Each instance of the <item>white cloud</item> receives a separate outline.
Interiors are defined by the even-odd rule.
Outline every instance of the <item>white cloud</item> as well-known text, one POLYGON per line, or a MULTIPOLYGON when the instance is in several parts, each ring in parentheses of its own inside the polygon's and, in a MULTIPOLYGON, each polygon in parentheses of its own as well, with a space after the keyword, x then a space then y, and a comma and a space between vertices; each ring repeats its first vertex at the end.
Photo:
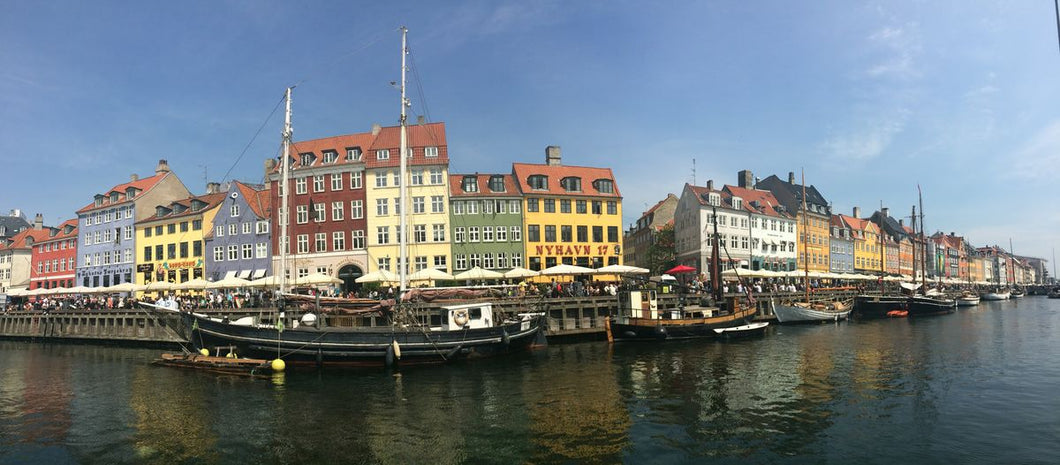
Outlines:
POLYGON ((909 112, 905 110, 900 110, 897 115, 890 119, 875 122, 862 129, 854 131, 850 133, 833 136, 821 144, 821 148, 829 159, 836 161, 863 161, 875 158, 884 153, 897 135, 904 131, 909 112))
POLYGON ((883 58, 866 70, 867 76, 875 78, 892 78, 904 80, 912 80, 920 77, 922 73, 917 67, 916 59, 920 54, 922 49, 916 23, 909 23, 902 27, 885 27, 867 37, 871 43, 875 44, 881 51, 883 58))

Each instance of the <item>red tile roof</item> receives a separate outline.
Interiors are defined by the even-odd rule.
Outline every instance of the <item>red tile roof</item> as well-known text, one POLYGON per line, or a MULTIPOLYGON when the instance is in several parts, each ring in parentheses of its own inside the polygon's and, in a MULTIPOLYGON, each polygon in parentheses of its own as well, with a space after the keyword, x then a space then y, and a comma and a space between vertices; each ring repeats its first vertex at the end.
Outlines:
POLYGON ((101 205, 97 207, 95 201, 77 210, 78 214, 98 209, 107 208, 130 201, 126 196, 127 189, 131 187, 135 188, 141 192, 145 192, 149 190, 165 177, 171 174, 171 172, 160 173, 149 177, 117 185, 108 190, 102 194, 103 197, 101 205), (118 193, 118 202, 110 203, 110 195, 113 191, 118 193))
POLYGON ((153 215, 142 222, 148 222, 186 217, 201 214, 223 202, 227 195, 224 191, 219 193, 209 194, 199 196, 195 196, 171 202, 167 208, 171 208, 172 206, 178 204, 189 208, 179 213, 171 212, 163 216, 153 215), (207 204, 198 210, 192 211, 190 206, 193 199, 197 199, 207 204))
MULTIPOLYGON (((398 167, 401 160, 396 156, 400 146, 400 126, 381 127, 376 135, 371 132, 343 135, 311 140, 294 142, 290 148, 292 163, 291 168, 292 172, 320 166, 364 164, 365 168, 398 167), (346 160, 346 149, 355 147, 361 148, 361 160, 346 160), (323 159, 326 151, 334 151, 338 156, 334 163, 324 164, 323 159), (376 160, 376 150, 390 150, 390 158, 386 160, 376 160), (302 155, 312 153, 316 159, 309 165, 302 165, 302 155)), ((448 164, 448 158, 444 123, 415 124, 407 126, 407 144, 413 151, 413 157, 407 161, 408 166, 442 164, 448 164), (424 148, 430 146, 437 147, 438 151, 437 157, 425 157, 424 148)), ((279 172, 282 167, 278 163, 272 172, 279 172)))
POLYGON ((477 173, 473 174, 449 174, 450 196, 488 196, 499 197, 503 196, 512 197, 519 197, 521 194, 511 174, 484 174, 477 173), (463 179, 467 176, 473 176, 477 177, 478 192, 465 192, 463 189, 463 179), (502 176, 504 180, 504 192, 496 192, 489 189, 489 180, 494 176, 502 176))
POLYGON ((750 189, 727 185, 723 189, 732 195, 743 199, 743 210, 756 213, 785 218, 795 218, 791 213, 777 211, 775 207, 780 204, 771 191, 766 190, 750 189), (758 202, 760 209, 755 207, 750 203, 753 201, 758 202))
POLYGON ((589 196, 615 198, 621 198, 620 192, 611 169, 573 166, 517 163, 513 163, 513 175, 520 190, 526 195, 537 194, 566 195, 589 196), (560 180, 567 177, 576 177, 581 178, 581 192, 567 192, 560 184, 560 180), (531 189, 528 184, 528 178, 532 175, 545 175, 548 179, 547 190, 531 189), (597 191, 593 184, 594 180, 604 179, 612 181, 613 193, 605 193, 597 191))
POLYGON ((258 190, 246 184, 236 181, 234 181, 238 190, 250 207, 254 214, 260 218, 268 218, 270 199, 269 193, 266 189, 258 190))

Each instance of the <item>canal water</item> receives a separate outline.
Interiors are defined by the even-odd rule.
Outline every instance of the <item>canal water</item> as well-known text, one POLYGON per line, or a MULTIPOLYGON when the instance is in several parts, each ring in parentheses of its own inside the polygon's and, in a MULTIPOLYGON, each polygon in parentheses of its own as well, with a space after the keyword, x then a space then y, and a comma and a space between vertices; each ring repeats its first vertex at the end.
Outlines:
POLYGON ((732 342, 695 341, 658 344, 644 343, 610 346, 603 342, 557 345, 531 354, 479 363, 392 371, 346 372, 297 372, 266 380, 222 376, 148 365, 158 350, 4 341, 0 343, 0 464, 242 463, 501 464, 597 463, 666 464, 733 463, 963 463, 1059 463, 1060 454, 1060 300, 1028 296, 1018 301, 989 303, 937 317, 772 328, 764 338, 732 342))

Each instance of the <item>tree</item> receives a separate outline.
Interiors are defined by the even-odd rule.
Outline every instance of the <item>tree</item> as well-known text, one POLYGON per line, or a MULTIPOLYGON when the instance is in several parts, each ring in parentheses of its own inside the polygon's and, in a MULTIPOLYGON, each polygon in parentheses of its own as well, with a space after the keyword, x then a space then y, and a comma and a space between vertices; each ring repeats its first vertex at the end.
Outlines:
POLYGON ((675 240, 673 223, 670 222, 658 230, 652 232, 652 240, 647 253, 647 267, 651 272, 652 275, 661 275, 665 271, 676 266, 675 240))

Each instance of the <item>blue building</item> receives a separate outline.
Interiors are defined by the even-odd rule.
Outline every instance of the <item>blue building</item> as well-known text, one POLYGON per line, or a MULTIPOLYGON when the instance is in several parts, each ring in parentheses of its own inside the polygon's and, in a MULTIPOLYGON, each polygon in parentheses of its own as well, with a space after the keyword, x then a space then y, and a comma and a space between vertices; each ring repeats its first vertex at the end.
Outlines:
POLYGON ((190 193, 177 176, 170 171, 166 160, 159 160, 154 176, 141 179, 133 173, 129 182, 117 185, 102 193, 95 195, 92 203, 78 210, 78 251, 75 283, 88 287, 104 287, 133 281, 135 258, 135 223, 155 215, 155 206, 168 204, 175 199, 190 197, 190 193))
MULTIPOLYGON (((254 186, 234 181, 227 185, 225 200, 214 217, 211 229, 205 234, 206 264, 206 279, 212 281, 220 280, 228 276, 235 276, 247 279, 253 279, 266 276, 271 268, 270 196, 263 186, 254 186)), ((221 192, 220 185, 210 184, 207 192, 221 192)))
POLYGON ((830 256, 829 271, 835 273, 854 273, 854 243, 852 239, 852 229, 843 221, 839 215, 832 215, 830 222, 830 256))

